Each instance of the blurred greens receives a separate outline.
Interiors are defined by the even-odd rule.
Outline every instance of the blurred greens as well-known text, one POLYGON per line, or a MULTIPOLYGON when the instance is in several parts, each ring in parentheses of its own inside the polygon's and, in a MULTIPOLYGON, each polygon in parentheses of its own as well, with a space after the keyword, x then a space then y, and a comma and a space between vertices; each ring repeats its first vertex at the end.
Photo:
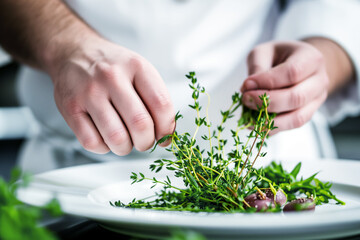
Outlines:
POLYGON ((173 230, 170 237, 165 239, 166 240, 206 240, 206 238, 201 234, 194 231, 187 230, 189 231, 181 230, 173 230))
POLYGON ((11 179, 7 182, 0 176, 0 239, 4 239, 39 240, 53 240, 58 238, 54 234, 45 228, 40 226, 39 223, 46 211, 55 217, 60 216, 62 213, 59 203, 55 198, 42 207, 38 207, 30 206, 20 201, 16 197, 16 190, 21 187, 26 187, 31 180, 31 175, 22 173, 18 168, 13 168, 11 175, 11 179))

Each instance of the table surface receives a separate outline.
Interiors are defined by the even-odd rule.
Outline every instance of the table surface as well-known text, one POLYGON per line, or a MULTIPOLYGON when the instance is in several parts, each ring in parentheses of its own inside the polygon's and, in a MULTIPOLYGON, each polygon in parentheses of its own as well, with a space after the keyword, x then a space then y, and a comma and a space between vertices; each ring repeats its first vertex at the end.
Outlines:
MULTIPOLYGON (((70 216, 65 216, 52 223, 47 225, 47 228, 55 233, 59 238, 59 239, 66 240, 94 239, 99 239, 116 240, 120 239, 129 240, 140 240, 140 239, 124 235, 110 231, 102 227, 94 221, 85 219, 86 218, 81 218, 70 216)), ((360 235, 351 236, 351 237, 335 239, 333 240, 360 240, 360 235)))
POLYGON ((57 235, 59 239, 67 240, 94 239, 105 239, 109 240, 122 239, 129 239, 134 240, 134 238, 116 233, 108 230, 102 227, 97 223, 91 220, 83 218, 70 216, 67 215, 62 217, 43 225, 57 235))

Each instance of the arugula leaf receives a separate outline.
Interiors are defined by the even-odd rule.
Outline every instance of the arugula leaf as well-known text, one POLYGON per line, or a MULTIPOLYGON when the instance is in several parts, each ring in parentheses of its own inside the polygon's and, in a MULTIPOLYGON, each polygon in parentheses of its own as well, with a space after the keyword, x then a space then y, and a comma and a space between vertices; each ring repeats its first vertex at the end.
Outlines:
POLYGON ((292 175, 294 179, 296 179, 299 172, 301 168, 301 162, 299 162, 290 173, 290 175, 292 175))

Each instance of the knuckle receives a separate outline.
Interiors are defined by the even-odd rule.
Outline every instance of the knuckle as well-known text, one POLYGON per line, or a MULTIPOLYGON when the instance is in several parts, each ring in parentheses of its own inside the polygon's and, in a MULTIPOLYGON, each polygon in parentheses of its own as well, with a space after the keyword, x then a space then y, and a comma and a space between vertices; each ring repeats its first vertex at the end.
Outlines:
POLYGON ((85 99, 89 99, 89 97, 100 96, 103 94, 102 90, 99 85, 94 82, 89 82, 84 88, 83 96, 85 99))
POLYGON ((305 105, 306 101, 306 94, 305 96, 304 92, 298 91, 293 91, 291 95, 291 100, 290 100, 292 104, 295 108, 298 108, 305 105))
POLYGON ((126 144, 129 142, 129 138, 127 133, 122 129, 117 129, 119 130, 114 130, 109 133, 106 138, 109 143, 109 145, 113 145, 117 146, 126 144))
POLYGON ((267 89, 275 89, 276 84, 275 84, 277 80, 276 81, 276 77, 272 74, 267 74, 267 78, 266 85, 267 89))
POLYGON ((64 109, 67 114, 74 117, 74 116, 78 116, 78 115, 83 113, 84 112, 82 107, 78 100, 75 98, 73 99, 71 99, 64 103, 64 109))
POLYGON ((143 152, 150 149, 153 145, 155 141, 155 140, 154 136, 153 138, 148 138, 147 141, 140 145, 136 145, 135 147, 138 151, 143 152))
POLYGON ((290 84, 292 84, 297 83, 300 77, 301 72, 301 68, 300 68, 299 64, 292 62, 290 62, 288 66, 288 77, 290 84))
POLYGON ((103 63, 98 63, 97 68, 98 71, 101 78, 105 81, 109 79, 114 79, 117 77, 118 73, 118 68, 115 64, 103 63))
POLYGON ((92 151, 96 151, 99 147, 103 145, 103 141, 99 139, 95 138, 86 138, 81 140, 80 141, 81 145, 87 150, 92 151))
POLYGON ((105 84, 105 86, 112 86, 120 77, 121 72, 119 67, 117 64, 104 62, 106 63, 101 62, 97 64, 96 73, 95 75, 98 81, 92 81, 93 85, 89 84, 89 90, 94 90, 94 93, 98 92, 99 89, 101 89, 101 85, 105 84), (94 89, 90 88, 93 87, 94 89))
POLYGON ((293 128, 298 128, 302 126, 308 121, 308 117, 303 113, 301 112, 299 112, 295 114, 293 122, 293 128))
POLYGON ((169 111, 169 109, 172 109, 172 103, 169 96, 165 94, 157 94, 152 100, 153 105, 157 110, 164 111, 169 111))
POLYGON ((153 121, 148 113, 138 113, 133 116, 131 120, 131 126, 137 131, 143 132, 144 131, 148 129, 153 129, 154 127, 153 121))
POLYGON ((128 62, 129 68, 133 70, 133 72, 142 71, 144 68, 144 61, 140 58, 142 57, 137 56, 134 56, 130 57, 128 62))
POLYGON ((118 131, 115 131, 112 136, 111 134, 110 136, 110 140, 108 140, 113 142, 110 144, 112 152, 113 152, 117 155, 122 156, 128 155, 132 150, 133 145, 127 133, 124 134, 124 131, 122 130, 118 131))
POLYGON ((176 122, 175 124, 175 119, 172 119, 168 121, 166 125, 162 126, 157 129, 156 130, 156 139, 161 139, 163 137, 173 133, 175 128, 176 122))

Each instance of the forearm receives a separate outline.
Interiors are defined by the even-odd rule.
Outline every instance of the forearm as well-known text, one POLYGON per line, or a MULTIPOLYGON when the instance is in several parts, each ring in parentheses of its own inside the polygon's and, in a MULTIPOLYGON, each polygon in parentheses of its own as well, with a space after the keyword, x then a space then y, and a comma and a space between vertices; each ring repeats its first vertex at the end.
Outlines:
POLYGON ((326 67, 327 74, 329 78, 329 85, 328 90, 329 96, 338 89, 340 89, 350 82, 354 77, 355 72, 354 67, 349 57, 345 51, 339 45, 332 41, 328 39, 324 38, 319 38, 310 38, 303 40, 310 44, 319 50, 323 55, 326 67))
POLYGON ((34 0, 30 1, 26 0, 2 0, 0 3, 0 22, 5 23, 0 25, 0 45, 7 51, 17 60, 32 66, 43 70, 50 71, 54 63, 65 54, 69 51, 73 51, 77 43, 81 43, 84 38, 91 36, 97 36, 95 32, 90 28, 81 20, 60 0, 34 0))

